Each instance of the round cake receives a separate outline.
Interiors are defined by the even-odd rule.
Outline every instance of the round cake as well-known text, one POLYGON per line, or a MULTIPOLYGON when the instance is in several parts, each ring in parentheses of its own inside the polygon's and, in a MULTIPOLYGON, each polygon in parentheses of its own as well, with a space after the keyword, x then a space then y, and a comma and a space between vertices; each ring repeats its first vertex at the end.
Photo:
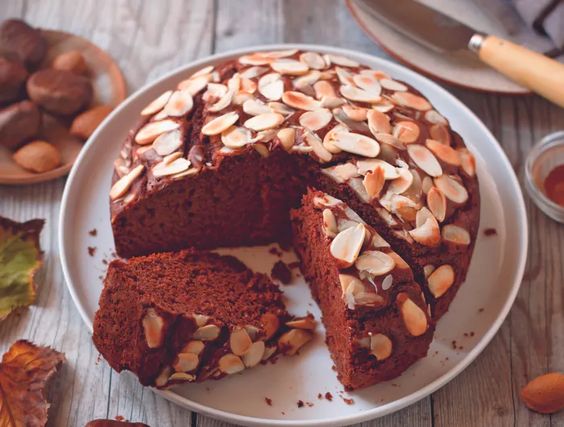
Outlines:
MULTIPOLYGON (((130 132, 116 161, 110 197, 111 219, 117 254, 125 258, 192 247, 201 249, 262 244, 272 242, 292 243, 291 209, 299 209, 309 188, 341 201, 384 240, 411 269, 415 285, 423 292, 421 303, 428 307, 430 325, 444 314, 466 276, 476 238, 480 216, 480 198, 474 158, 447 120, 418 90, 381 71, 374 70, 343 56, 294 50, 256 52, 201 69, 162 94, 140 111, 140 121, 130 132)), ((312 257, 301 256, 308 251, 299 250, 303 271, 309 271, 312 257)), ((331 313, 322 309, 326 326, 331 313)), ((346 257, 354 265, 358 252, 346 257)), ((315 285, 314 295, 324 291, 322 286, 315 285)), ((423 351, 406 352, 423 358, 423 351)), ((367 385, 362 380, 350 387, 367 385)), ((410 346, 408 338, 400 345, 410 346)))

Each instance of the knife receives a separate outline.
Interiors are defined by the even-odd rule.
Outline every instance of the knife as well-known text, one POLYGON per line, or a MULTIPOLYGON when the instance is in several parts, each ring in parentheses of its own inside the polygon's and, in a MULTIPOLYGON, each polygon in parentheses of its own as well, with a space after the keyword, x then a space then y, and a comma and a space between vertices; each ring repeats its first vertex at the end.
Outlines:
POLYGON ((449 52, 468 49, 476 54, 480 60, 519 84, 526 87, 558 105, 564 108, 564 64, 521 46, 495 36, 482 33, 442 13, 413 0, 360 0, 359 4, 384 23, 417 42, 433 49, 443 52, 449 52))

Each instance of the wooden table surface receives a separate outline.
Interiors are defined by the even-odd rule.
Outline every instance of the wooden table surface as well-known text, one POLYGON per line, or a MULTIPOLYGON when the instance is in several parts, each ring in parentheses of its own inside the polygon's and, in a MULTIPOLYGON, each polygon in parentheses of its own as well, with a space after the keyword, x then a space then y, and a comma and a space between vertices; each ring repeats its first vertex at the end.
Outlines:
MULTIPOLYGON (((216 52, 263 43, 306 42, 345 47, 385 57, 384 53, 360 31, 340 0, 238 0, 172 0, 168 1, 104 0, 2 0, 0 19, 18 16, 39 27, 65 30, 88 38, 109 52, 118 62, 125 74, 130 92, 187 62, 216 52)), ((549 371, 564 371, 564 227, 546 217, 526 198, 529 220, 530 242, 527 269, 516 303, 500 331, 479 358, 453 381, 429 397, 399 412, 362 425, 451 426, 564 425, 564 411, 550 417, 529 412, 519 400, 518 392, 531 378, 549 371)), ((45 218, 47 222, 42 235, 42 245, 46 253, 45 266, 41 274, 37 305, 0 323, 0 350, 5 351, 16 339, 23 338, 64 351, 68 361, 56 383, 49 423, 53 426, 83 426, 89 419, 122 416, 128 420, 142 421, 152 426, 220 426, 224 424, 177 407, 135 383, 112 372, 104 361, 98 361, 98 354, 65 286, 58 257, 57 224, 65 178, 46 183, 19 187, 0 186, 0 214, 21 221, 33 218, 45 218)), ((564 111, 535 96, 515 97, 480 94, 447 87, 480 117, 500 142, 522 182, 524 158, 534 143, 549 132, 564 128, 564 111)))

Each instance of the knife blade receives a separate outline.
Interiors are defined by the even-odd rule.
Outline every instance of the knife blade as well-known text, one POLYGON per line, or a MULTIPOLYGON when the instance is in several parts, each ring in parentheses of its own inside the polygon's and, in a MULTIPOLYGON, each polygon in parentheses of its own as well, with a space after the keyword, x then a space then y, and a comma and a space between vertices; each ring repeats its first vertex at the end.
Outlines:
POLYGON ((498 37, 482 33, 447 15, 414 0, 354 0, 357 5, 380 21, 416 42, 441 52, 450 52, 469 49, 475 53, 481 61, 518 83, 534 91, 558 105, 564 108, 564 65, 539 53, 498 37))

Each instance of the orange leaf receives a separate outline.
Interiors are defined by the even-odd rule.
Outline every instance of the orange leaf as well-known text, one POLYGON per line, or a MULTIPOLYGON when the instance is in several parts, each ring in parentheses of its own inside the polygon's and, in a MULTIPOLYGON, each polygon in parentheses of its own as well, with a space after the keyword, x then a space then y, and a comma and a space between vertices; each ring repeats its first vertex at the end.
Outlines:
POLYGON ((25 340, 19 340, 13 344, 3 356, 0 365, 0 427, 11 427, 44 426, 47 421, 48 409, 50 405, 46 400, 45 393, 45 387, 47 382, 64 361, 64 354, 47 347, 37 346, 25 340))

